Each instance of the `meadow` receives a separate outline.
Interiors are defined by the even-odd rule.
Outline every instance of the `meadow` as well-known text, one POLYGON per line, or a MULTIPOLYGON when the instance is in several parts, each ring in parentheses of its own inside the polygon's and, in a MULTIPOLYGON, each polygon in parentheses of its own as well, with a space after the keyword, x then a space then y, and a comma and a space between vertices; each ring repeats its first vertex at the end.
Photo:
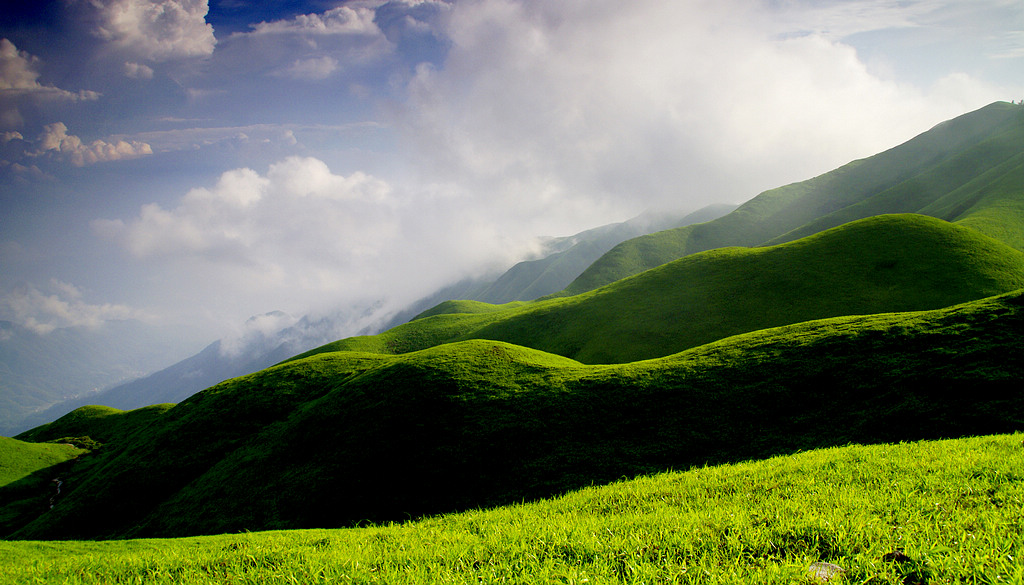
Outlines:
POLYGON ((938 441, 829 448, 762 460, 657 474, 579 490, 560 497, 399 523, 351 528, 260 532, 159 540, 51 542, 0 542, 0 581, 7 583, 101 584, 106 583, 547 583, 586 584, 623 583, 816 583, 809 570, 818 562, 834 566, 830 583, 893 584, 1024 583, 1024 457, 1023 434, 1012 434, 938 441))

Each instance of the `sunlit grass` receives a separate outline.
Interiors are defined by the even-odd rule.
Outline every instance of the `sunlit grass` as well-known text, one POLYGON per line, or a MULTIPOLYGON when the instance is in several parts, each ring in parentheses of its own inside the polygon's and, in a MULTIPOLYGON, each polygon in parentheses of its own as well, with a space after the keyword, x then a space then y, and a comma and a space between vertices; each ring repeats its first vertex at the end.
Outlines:
POLYGON ((1022 583, 1024 575, 1024 497, 1024 448, 1019 434, 934 442, 832 448, 761 461, 661 474, 578 491, 556 499, 431 518, 406 524, 351 529, 286 531, 161 540, 90 542, 0 542, 0 574, 6 582, 97 583, 806 583, 811 563, 830 562, 845 570, 833 583, 1022 583))

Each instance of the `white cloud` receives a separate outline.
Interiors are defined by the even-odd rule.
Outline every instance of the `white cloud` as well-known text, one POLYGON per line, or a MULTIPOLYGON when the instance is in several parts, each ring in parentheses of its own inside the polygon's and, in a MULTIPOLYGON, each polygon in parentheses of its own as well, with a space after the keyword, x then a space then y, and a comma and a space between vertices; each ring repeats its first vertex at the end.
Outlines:
POLYGON ((418 147, 424 172, 485 194, 513 218, 536 221, 539 216, 573 216, 578 210, 617 209, 620 217, 649 206, 747 200, 761 190, 806 178, 900 143, 940 121, 1007 96, 966 76, 953 92, 944 84, 922 89, 873 76, 850 45, 787 22, 788 14, 739 0, 717 2, 640 0, 626 4, 609 0, 546 2, 539 0, 477 0, 458 4, 446 21, 451 47, 443 68, 421 66, 409 88, 409 100, 398 125, 418 147), (974 85, 977 91, 963 92, 963 85, 974 85))
POLYGON ((51 154, 68 161, 75 166, 83 166, 103 162, 107 162, 135 158, 152 154, 152 149, 149 144, 143 142, 119 140, 109 142, 102 140, 95 140, 90 143, 86 144, 78 137, 67 133, 67 126, 61 122, 45 125, 37 141, 35 155, 46 154, 51 154))
POLYGON ((325 258, 348 253, 336 247, 350 239, 357 243, 352 235, 368 228, 370 219, 387 220, 389 186, 379 179, 357 172, 347 177, 333 174, 322 161, 310 158, 291 157, 270 166, 266 177, 246 168, 224 172, 213 189, 197 188, 189 191, 175 209, 167 210, 153 203, 143 206, 137 219, 127 224, 117 220, 96 222, 95 227, 102 234, 115 237, 136 257, 191 254, 248 265, 263 265, 293 248, 308 252, 321 248, 325 258))
POLYGON ((337 59, 329 56, 320 56, 296 60, 286 68, 280 71, 280 75, 297 79, 314 80, 322 80, 328 78, 339 69, 339 63, 337 59))
POLYGON ((40 73, 37 69, 41 64, 39 59, 24 51, 19 51, 15 45, 4 37, 0 42, 0 127, 18 127, 24 124, 19 108, 20 100, 29 100, 34 102, 57 101, 88 101, 98 99, 100 94, 94 91, 82 90, 75 92, 64 90, 51 85, 46 85, 39 82, 40 73))
POLYGON ((382 59, 394 53, 394 47, 374 22, 375 9, 371 6, 359 4, 345 4, 319 13, 301 14, 289 19, 254 24, 250 31, 233 33, 222 42, 215 58, 218 69, 226 75, 269 75, 309 81, 319 81, 334 77, 342 70, 349 72, 373 64, 379 64, 382 59))
POLYGON ((134 62, 126 62, 124 65, 124 73, 127 77, 135 79, 152 79, 154 75, 154 70, 150 67, 146 65, 134 62))
POLYGON ((92 223, 95 234, 113 241, 149 268, 159 266, 161 277, 187 286, 187 292, 179 292, 199 307, 216 307, 217 316, 231 322, 272 308, 299 314, 385 300, 399 307, 496 259, 517 255, 523 243, 511 243, 496 227, 494 218, 457 193, 402 190, 366 173, 335 174, 322 160, 305 157, 289 157, 269 166, 265 174, 244 167, 223 173, 213 186, 190 189, 172 208, 153 203, 142 206, 136 218, 99 220, 92 223))
POLYGON ((250 34, 260 35, 265 34, 337 35, 366 35, 375 36, 381 34, 374 21, 375 12, 372 8, 363 6, 339 6, 318 14, 314 13, 298 15, 291 19, 271 22, 262 22, 253 26, 253 30, 250 34))
POLYGON ((149 318, 144 312, 119 304, 90 304, 83 299, 83 293, 72 284, 52 279, 42 291, 32 285, 0 297, 0 309, 6 318, 40 334, 46 334, 58 328, 83 326, 94 327, 101 325, 104 321, 149 318))
POLYGON ((213 53, 216 42, 213 29, 205 20, 208 9, 207 0, 90 0, 91 5, 97 10, 100 21, 93 33, 118 50, 139 59, 155 61, 207 56, 213 53))

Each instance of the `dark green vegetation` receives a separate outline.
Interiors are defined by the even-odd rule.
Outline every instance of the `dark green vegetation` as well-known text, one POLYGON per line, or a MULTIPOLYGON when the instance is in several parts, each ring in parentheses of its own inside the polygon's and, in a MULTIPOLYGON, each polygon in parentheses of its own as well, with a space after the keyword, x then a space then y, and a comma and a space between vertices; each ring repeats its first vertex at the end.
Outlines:
POLYGON ((439 305, 416 320, 373 337, 349 338, 311 352, 340 349, 392 353, 402 353, 450 342, 472 339, 500 340, 569 357, 585 363, 619 363, 664 356, 739 333, 827 317, 938 308, 1024 287, 1024 253, 977 232, 922 215, 887 215, 858 221, 794 242, 767 248, 725 248, 692 255, 598 289, 571 297, 498 307, 472 301, 453 301, 439 305))
POLYGON ((999 102, 944 123, 902 145, 866 159, 858 160, 816 178, 764 192, 722 218, 701 224, 664 231, 622 242, 593 264, 561 294, 582 293, 696 252, 731 246, 753 246, 788 241, 858 219, 886 213, 920 213, 967 225, 1017 248, 1024 249, 1024 198, 1020 197, 1024 180, 1024 106, 999 102))
POLYGON ((1019 583, 1024 581, 1024 481, 1024 451, 1019 434, 923 443, 834 448, 755 462, 663 474, 586 489, 556 499, 381 527, 253 533, 180 539, 103 542, 0 542, 0 582, 85 584, 116 583, 450 583, 682 583, 788 584, 817 582, 807 577, 809 567, 816 562, 832 563, 845 571, 830 582, 870 584, 1019 583))
MULTIPOLYGON (((822 446, 1006 432, 1024 428, 1024 398, 1018 386, 1024 371, 1019 332, 1024 328, 1024 291, 932 311, 832 318, 741 335, 659 359, 614 366, 586 366, 566 358, 500 342, 477 340, 448 344, 404 355, 328 351, 218 385, 148 419, 130 440, 105 443, 86 466, 69 474, 67 495, 54 508, 14 533, 15 538, 76 538, 168 536, 249 530, 347 525, 363 521, 403 520, 421 515, 542 498, 598 482, 673 468, 759 457, 822 446)), ((104 415, 100 420, 115 429, 139 412, 104 415)), ((36 439, 67 432, 67 421, 58 421, 36 439)))
POLYGON ((49 509, 50 498, 56 495, 57 483, 70 466, 69 461, 83 454, 83 450, 63 440, 57 443, 31 443, 0 436, 0 526, 18 526, 33 519, 49 509))

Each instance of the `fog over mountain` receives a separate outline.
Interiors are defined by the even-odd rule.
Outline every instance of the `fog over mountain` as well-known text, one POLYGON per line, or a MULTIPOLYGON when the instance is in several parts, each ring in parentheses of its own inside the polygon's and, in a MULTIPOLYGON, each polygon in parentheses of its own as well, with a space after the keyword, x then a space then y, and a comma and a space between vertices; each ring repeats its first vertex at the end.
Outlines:
MULTIPOLYGON (((42 369, 52 376, 63 376, 62 385, 49 379, 38 380, 39 389, 20 380, 7 378, 0 383, 2 395, 36 394, 27 404, 10 403, 7 417, 0 426, 0 434, 11 435, 55 419, 82 405, 97 404, 128 410, 152 404, 180 402, 192 394, 227 379, 258 371, 295 355, 344 337, 375 334, 404 322, 440 302, 454 298, 500 303, 518 300, 529 300, 561 290, 590 264, 617 243, 644 233, 715 219, 735 207, 715 204, 689 214, 662 214, 641 216, 628 221, 604 226, 567 237, 545 239, 540 246, 540 258, 519 262, 500 275, 485 273, 450 284, 398 310, 383 301, 363 306, 336 307, 333 311, 297 317, 277 311, 251 317, 229 335, 208 345, 196 354, 168 366, 165 361, 170 354, 163 346, 141 338, 124 338, 120 344, 110 344, 99 338, 65 344, 60 353, 81 362, 93 355, 82 351, 102 347, 106 351, 89 363, 97 370, 111 369, 120 374, 120 378, 104 377, 91 387, 83 385, 93 380, 73 369, 56 367, 51 363, 42 369), (135 355, 125 348, 148 348, 152 358, 144 368, 122 372, 117 365, 135 355)), ((4 366, 31 368, 53 353, 48 346, 29 357, 16 355, 4 360, 4 366)), ((66 335, 60 329, 57 338, 66 335)))

